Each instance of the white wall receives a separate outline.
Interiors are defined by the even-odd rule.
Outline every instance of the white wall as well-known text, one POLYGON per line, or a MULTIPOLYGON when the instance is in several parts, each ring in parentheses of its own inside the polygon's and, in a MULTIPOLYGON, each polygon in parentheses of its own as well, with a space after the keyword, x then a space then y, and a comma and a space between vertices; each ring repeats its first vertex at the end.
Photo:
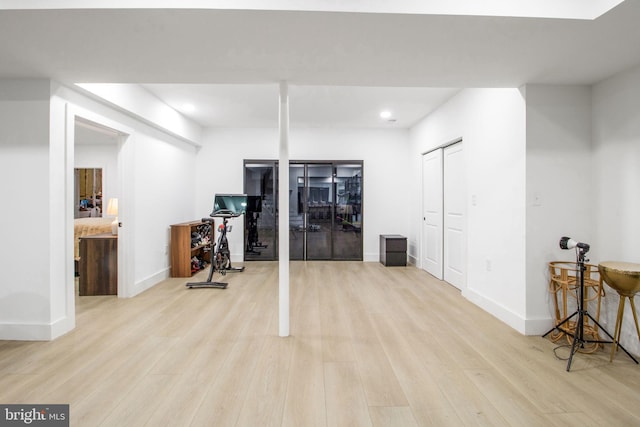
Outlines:
MULTIPOLYGON (((467 288, 462 294, 523 334, 545 333, 552 324, 552 313, 548 285, 547 262, 553 260, 575 260, 575 252, 558 249, 560 236, 566 235, 591 244, 590 263, 596 264, 607 259, 640 263, 640 225, 636 214, 640 208, 640 67, 611 78, 593 87, 528 85, 518 94, 514 89, 483 89, 465 90, 430 115, 411 130, 412 181, 420 182, 421 173, 420 154, 462 136, 465 143, 470 197, 476 196, 477 206, 469 205, 468 233, 467 288), (486 260, 492 260, 492 271, 486 271, 486 260)), ((617 293, 609 289, 604 300, 601 322, 609 331, 613 331, 618 301, 617 293)), ((640 346, 628 304, 624 328, 622 342, 630 352, 640 353, 640 346)), ((410 241, 415 245, 416 257, 420 260, 421 208, 417 202, 411 224, 410 241)), ((416 187, 414 198, 419 201, 421 191, 416 187)))
POLYGON ((467 239, 466 284, 462 291, 464 296, 522 333, 526 331, 525 220, 525 100, 519 89, 468 89, 461 92, 415 126, 410 133, 410 157, 412 190, 410 198, 414 201, 409 238, 416 258, 420 260, 422 225, 421 154, 459 138, 463 138, 467 176, 467 239))
POLYGON ((595 86, 593 90, 593 131, 594 153, 593 171, 595 175, 595 195, 599 203, 593 207, 598 225, 596 237, 600 260, 615 260, 640 263, 640 223, 638 219, 640 210, 640 67, 625 73, 620 74, 595 86))
MULTIPOLYGON (((593 87, 593 136, 594 156, 592 167, 594 178, 593 196, 597 202, 591 208, 595 217, 595 237, 594 241, 597 252, 593 259, 597 262, 610 260, 640 263, 640 222, 639 218, 640 206, 640 66, 627 72, 621 73, 593 87)), ((621 341, 622 345, 635 354, 640 354, 640 346, 629 304, 627 303, 621 341)), ((614 329, 618 299, 617 294, 609 288, 603 310, 603 322, 611 332, 614 329)), ((620 357, 626 357, 621 353, 620 357)))
POLYGON ((49 242, 50 225, 49 166, 49 82, 45 80, 24 81, 0 80, 0 182, 0 198, 3 208, 2 220, 0 224, 0 257, 2 269, 2 279, 0 283, 0 339, 14 339, 21 337, 28 339, 50 339, 50 327, 52 320, 50 279, 51 257, 49 242))
MULTIPOLYGON (((54 98, 57 114, 54 121, 58 121, 65 115, 64 110, 72 110, 81 117, 128 134, 123 140, 125 144, 119 147, 118 170, 119 220, 123 223, 119 244, 123 243, 125 233, 128 246, 126 261, 130 272, 130 286, 119 296, 124 297, 134 296, 169 276, 170 258, 170 225, 194 219, 193 201, 195 197, 195 174, 194 169, 197 141, 186 142, 142 121, 134 114, 128 114, 107 104, 98 102, 73 88, 56 85, 54 98)), ((146 98, 137 102, 145 101, 151 104, 158 101, 152 98, 146 98)), ((64 135, 52 135, 52 144, 64 135)), ((146 105, 146 109, 153 110, 153 105, 146 105)))
POLYGON ((52 225, 57 217, 59 205, 51 196, 51 188, 60 182, 59 170, 55 169, 52 160, 58 160, 62 154, 49 146, 49 116, 50 112, 49 99, 50 88, 48 80, 19 81, 5 80, 0 82, 0 178, 4 184, 0 188, 0 197, 3 201, 3 219, 0 224, 2 271, 2 281, 0 285, 0 339, 28 339, 39 340, 52 338, 52 330, 56 329, 61 316, 52 296, 55 291, 54 283, 59 285, 57 273, 61 267, 58 256, 59 248, 50 244, 56 231, 52 225))
MULTIPOLYGON (((195 209, 196 215, 193 219, 208 217, 212 211, 215 194, 242 194, 243 190, 244 159, 277 159, 279 138, 278 129, 247 129, 226 128, 222 129, 209 129, 204 132, 202 145, 199 149, 196 157, 195 178, 195 209)), ((233 229, 227 236, 231 253, 232 264, 244 261, 244 228, 243 217, 228 220, 233 229)), ((215 219, 216 234, 220 219, 215 219)))
POLYGON ((133 228, 135 232, 135 254, 134 277, 136 289, 135 294, 169 276, 170 260, 170 225, 195 219, 193 207, 193 201, 196 197, 195 175, 194 171, 195 159, 195 149, 185 143, 160 139, 155 135, 143 131, 136 133, 131 143, 134 149, 133 200, 133 228))
POLYGON ((50 340, 70 330, 75 326, 73 263, 73 171, 74 167, 73 118, 75 114, 129 134, 118 153, 118 187, 129 195, 121 210, 131 248, 125 259, 131 267, 131 284, 124 296, 133 296, 168 276, 169 258, 169 225, 194 218, 193 202, 195 198, 194 169, 196 150, 194 146, 107 105, 100 103, 64 86, 46 80, 24 81, 1 80, 0 85, 0 177, 6 184, 1 187, 0 194, 6 207, 0 231, 3 237, 0 248, 4 278, 0 284, 0 339, 50 340))
MULTIPOLYGON (((568 236, 582 242, 592 243, 594 238, 593 211, 595 196, 593 189, 593 173, 591 167, 591 89, 587 86, 556 86, 526 85, 527 165, 527 226, 526 233, 527 289, 526 301, 527 305, 527 334, 543 334, 552 327, 553 305, 548 289, 548 262, 558 260, 575 261, 575 251, 562 250, 558 247, 561 236, 568 236)), ((589 256, 597 255, 598 249, 595 245, 589 256)))
MULTIPOLYGON (((290 139, 290 160, 364 160, 363 206, 364 218, 363 229, 364 261, 379 261, 379 234, 408 234, 409 203, 406 196, 411 185, 406 162, 408 155, 408 132, 403 130, 380 130, 301 128, 291 128, 290 139)), ((205 216, 211 212, 214 193, 241 193, 243 189, 243 159, 278 159, 278 129, 211 129, 205 133, 203 144, 197 156, 197 188, 196 211, 205 216)), ((243 247, 241 225, 235 226, 230 236, 230 246, 233 257, 239 258, 243 247)))

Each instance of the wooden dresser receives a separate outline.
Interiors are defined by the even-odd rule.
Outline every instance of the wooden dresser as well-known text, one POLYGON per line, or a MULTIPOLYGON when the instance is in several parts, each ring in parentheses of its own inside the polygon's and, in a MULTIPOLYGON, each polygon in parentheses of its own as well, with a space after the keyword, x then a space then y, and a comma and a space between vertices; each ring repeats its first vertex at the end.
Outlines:
POLYGON ((81 237, 79 245, 80 257, 78 268, 79 268, 79 296, 100 295, 117 295, 118 264, 117 259, 117 250, 118 236, 109 233, 81 237))

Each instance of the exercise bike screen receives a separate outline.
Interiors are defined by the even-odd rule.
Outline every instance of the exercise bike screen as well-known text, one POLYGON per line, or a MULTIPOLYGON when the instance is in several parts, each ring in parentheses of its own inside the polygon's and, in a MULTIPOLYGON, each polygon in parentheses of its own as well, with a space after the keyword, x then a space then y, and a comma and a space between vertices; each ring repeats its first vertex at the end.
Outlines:
POLYGON ((247 195, 243 194, 216 194, 214 198, 214 202, 213 211, 210 216, 212 216, 221 211, 227 211, 236 215, 240 215, 246 213, 247 203, 247 195))

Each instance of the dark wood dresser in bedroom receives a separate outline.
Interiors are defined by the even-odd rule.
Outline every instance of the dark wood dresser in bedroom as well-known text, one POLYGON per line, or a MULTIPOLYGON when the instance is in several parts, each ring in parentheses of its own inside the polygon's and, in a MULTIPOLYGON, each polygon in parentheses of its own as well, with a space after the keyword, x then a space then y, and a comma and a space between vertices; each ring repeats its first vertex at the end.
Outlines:
POLYGON ((118 236, 109 233, 81 237, 79 249, 80 253, 79 270, 79 296, 100 295, 117 295, 118 264, 117 259, 117 248, 118 236))

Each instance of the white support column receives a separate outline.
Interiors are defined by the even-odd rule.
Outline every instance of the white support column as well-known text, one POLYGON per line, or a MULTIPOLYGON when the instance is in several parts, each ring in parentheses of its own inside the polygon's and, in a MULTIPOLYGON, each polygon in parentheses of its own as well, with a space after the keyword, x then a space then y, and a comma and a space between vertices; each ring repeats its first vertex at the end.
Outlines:
POLYGON ((289 243, 289 113, 288 86, 286 82, 280 82, 279 109, 279 174, 278 178, 279 186, 278 210, 279 216, 279 235, 278 233, 279 242, 279 336, 284 337, 289 336, 290 327, 289 322, 290 312, 289 289, 289 260, 290 256, 289 243))

